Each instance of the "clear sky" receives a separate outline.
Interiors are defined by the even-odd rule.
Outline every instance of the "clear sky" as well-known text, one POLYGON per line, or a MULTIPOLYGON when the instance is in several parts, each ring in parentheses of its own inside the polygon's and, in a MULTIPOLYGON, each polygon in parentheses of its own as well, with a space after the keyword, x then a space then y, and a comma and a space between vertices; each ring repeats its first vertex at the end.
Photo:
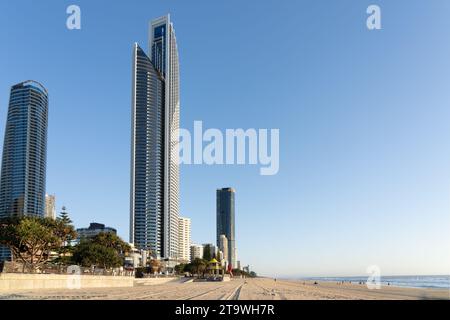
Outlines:
POLYGON ((182 166, 181 171, 181 215, 192 218, 193 242, 215 242, 215 189, 233 186, 236 190, 236 218, 238 255, 244 264, 249 264, 260 274, 282 276, 330 276, 365 275, 367 266, 378 265, 384 275, 413 274, 450 274, 450 57, 450 2, 445 0, 421 1, 350 1, 281 1, 193 0, 129 1, 71 0, 21 1, 1 0, 0 8, 0 142, 3 138, 10 86, 30 78, 42 82, 50 92, 47 191, 56 195, 58 208, 67 206, 77 227, 83 227, 94 221, 117 228, 121 236, 128 240, 130 175, 131 57, 133 42, 139 42, 147 51, 148 21, 170 12, 176 29, 181 61, 181 126, 191 130, 194 120, 202 120, 206 128, 280 128, 280 172, 277 176, 263 177, 256 166, 182 166), (70 32, 66 27, 66 8, 71 4, 80 5, 82 12, 82 30, 70 32), (380 5, 382 12, 382 30, 368 31, 366 8, 371 4, 380 5))

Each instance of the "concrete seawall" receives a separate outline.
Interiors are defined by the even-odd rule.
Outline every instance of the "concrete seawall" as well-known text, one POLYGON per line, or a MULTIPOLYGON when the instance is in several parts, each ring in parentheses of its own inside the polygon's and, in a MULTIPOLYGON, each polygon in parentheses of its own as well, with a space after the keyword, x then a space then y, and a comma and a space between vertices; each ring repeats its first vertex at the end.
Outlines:
POLYGON ((82 275, 78 277, 70 275, 48 274, 24 274, 0 273, 0 292, 4 292, 20 290, 58 289, 96 288, 134 287, 134 277, 110 276, 82 275))

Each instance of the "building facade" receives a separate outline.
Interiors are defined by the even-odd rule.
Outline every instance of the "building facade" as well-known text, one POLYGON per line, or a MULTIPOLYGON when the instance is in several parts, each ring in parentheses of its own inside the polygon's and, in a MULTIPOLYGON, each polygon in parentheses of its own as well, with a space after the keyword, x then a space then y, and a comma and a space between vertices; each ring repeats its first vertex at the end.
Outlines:
POLYGON ((93 238, 94 237, 101 233, 111 233, 116 235, 117 234, 117 230, 113 228, 109 227, 107 227, 103 224, 97 223, 90 223, 90 226, 87 228, 80 228, 76 230, 76 231, 78 235, 78 240, 85 239, 93 238))
MULTIPOLYGON (((47 145, 48 107, 48 92, 42 84, 31 80, 12 86, 10 93, 10 98, 5 132, 0 179, 0 218, 12 216, 45 216, 45 208, 46 167, 47 145)), ((0 260, 10 259, 10 253, 8 249, 0 247, 0 260)))
POLYGON ((222 264, 226 266, 228 265, 229 252, 228 247, 228 240, 226 236, 222 234, 219 239, 219 249, 222 253, 223 256, 222 257, 224 261, 222 261, 222 264))
POLYGON ((54 195, 50 195, 46 194, 45 199, 45 217, 50 218, 54 220, 56 220, 56 198, 54 195))
POLYGON ((211 243, 206 243, 204 244, 203 245, 203 253, 208 252, 206 251, 209 247, 209 251, 211 258, 217 258, 218 252, 219 251, 217 246, 211 243))
POLYGON ((231 188, 226 188, 222 189, 217 189, 217 199, 216 197, 217 204, 216 208, 217 208, 216 216, 217 222, 217 244, 220 248, 220 236, 223 235, 227 238, 228 242, 228 261, 234 268, 236 265, 236 259, 235 254, 236 250, 235 241, 235 190, 231 188))
POLYGON ((152 250, 156 255, 161 256, 163 240, 163 211, 164 207, 163 196, 164 170, 163 172, 164 160, 163 150, 164 144, 163 120, 164 98, 164 80, 143 50, 135 43, 133 50, 133 78, 132 141, 131 187, 130 242, 135 244, 136 248, 146 250, 152 250))
POLYGON ((48 113, 48 92, 42 85, 34 81, 27 81, 16 85, 11 88, 10 99, 5 134, 0 181, 0 217, 31 215, 44 216, 45 204, 46 170, 48 113))
POLYGON ((164 210, 163 226, 164 224, 163 255, 166 258, 177 258, 178 252, 179 195, 179 164, 177 148, 179 137, 180 106, 179 81, 179 60, 177 42, 174 28, 169 15, 151 21, 150 28, 150 47, 152 60, 157 70, 161 73, 165 80, 164 109, 164 210))
POLYGON ((179 259, 184 262, 189 262, 191 261, 190 257, 191 235, 191 219, 182 217, 180 217, 179 220, 179 238, 178 242, 179 248, 179 259))
POLYGON ((192 244, 190 248, 190 254, 191 262, 198 258, 201 259, 203 258, 203 246, 201 245, 192 244))
POLYGON ((130 246, 130 251, 126 257, 124 259, 124 264, 126 268, 130 268, 147 267, 149 262, 149 259, 150 261, 152 257, 150 251, 136 249, 134 245, 135 244, 129 244, 130 246))
POLYGON ((180 110, 179 87, 179 71, 178 52, 174 28, 168 15, 150 22, 150 59, 136 43, 133 52, 132 132, 130 230, 130 242, 134 243, 138 249, 152 250, 159 257, 166 259, 177 259, 180 252, 178 243, 179 239, 179 168, 178 153, 175 148, 179 138, 179 118, 180 110))

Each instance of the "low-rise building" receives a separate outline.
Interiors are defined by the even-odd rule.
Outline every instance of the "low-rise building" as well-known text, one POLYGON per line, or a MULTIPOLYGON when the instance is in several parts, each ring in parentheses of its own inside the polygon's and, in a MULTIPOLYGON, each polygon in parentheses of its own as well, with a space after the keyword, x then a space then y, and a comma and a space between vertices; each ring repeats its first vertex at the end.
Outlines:
POLYGON ((97 223, 91 223, 89 227, 87 228, 80 228, 76 230, 76 231, 78 235, 78 239, 80 240, 84 238, 92 238, 96 236, 101 233, 110 233, 117 234, 117 230, 113 228, 109 227, 107 227, 103 224, 97 223))
POLYGON ((129 243, 131 249, 127 256, 125 258, 125 267, 131 267, 135 268, 142 267, 147 267, 148 265, 149 260, 151 257, 151 252, 149 251, 137 249, 134 245, 134 244, 129 243))
POLYGON ((193 261, 197 258, 203 259, 203 246, 201 245, 192 244, 190 248, 190 255, 191 261, 193 261))

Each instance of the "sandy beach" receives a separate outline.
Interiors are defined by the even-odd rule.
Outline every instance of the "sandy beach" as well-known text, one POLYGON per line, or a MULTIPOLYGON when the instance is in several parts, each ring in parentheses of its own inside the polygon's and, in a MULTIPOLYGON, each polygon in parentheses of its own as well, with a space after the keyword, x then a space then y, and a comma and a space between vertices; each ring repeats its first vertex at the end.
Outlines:
POLYGON ((190 282, 186 283, 172 282, 164 284, 147 286, 138 284, 131 288, 110 288, 67 290, 44 290, 34 291, 0 292, 0 300, 127 300, 381 300, 425 300, 429 299, 450 300, 450 290, 402 288, 389 286, 376 290, 369 290, 365 285, 353 284, 340 284, 329 282, 320 282, 316 285, 312 282, 279 280, 264 278, 256 279, 236 279, 229 282, 218 283, 210 282, 190 282))

